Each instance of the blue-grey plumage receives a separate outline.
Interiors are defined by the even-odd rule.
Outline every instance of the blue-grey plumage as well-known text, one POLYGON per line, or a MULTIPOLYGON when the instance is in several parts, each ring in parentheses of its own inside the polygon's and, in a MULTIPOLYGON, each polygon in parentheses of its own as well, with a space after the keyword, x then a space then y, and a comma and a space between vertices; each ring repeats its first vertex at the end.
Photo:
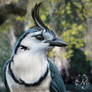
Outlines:
POLYGON ((9 86, 8 86, 6 78, 6 70, 8 63, 10 60, 7 60, 4 65, 3 68, 3 79, 5 86, 7 90, 7 92, 10 92, 9 86))
POLYGON ((66 92, 66 90, 61 76, 60 73, 57 68, 53 62, 53 60, 52 62, 49 58, 48 61, 50 65, 51 78, 52 78, 50 85, 50 88, 51 92, 66 92))
POLYGON ((9 60, 4 64, 3 71, 3 79, 8 92, 66 92, 63 81, 58 70, 54 64, 49 58, 48 60, 48 51, 52 48, 56 46, 62 47, 63 46, 67 46, 67 44, 61 39, 57 37, 56 36, 53 31, 50 30, 44 25, 39 16, 39 7, 41 3, 38 4, 37 3, 32 11, 32 16, 35 22, 36 26, 35 26, 31 28, 27 31, 21 36, 20 37, 16 43, 13 49, 12 55, 11 56, 9 60))

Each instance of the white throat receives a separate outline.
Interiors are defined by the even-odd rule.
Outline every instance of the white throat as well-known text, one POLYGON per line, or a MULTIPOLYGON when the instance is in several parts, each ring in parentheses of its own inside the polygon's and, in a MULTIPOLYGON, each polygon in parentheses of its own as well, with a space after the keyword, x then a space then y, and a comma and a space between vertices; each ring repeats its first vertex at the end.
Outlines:
POLYGON ((35 52, 37 53, 32 52, 32 53, 28 51, 27 52, 16 54, 18 55, 15 55, 13 60, 15 61, 12 63, 11 62, 11 67, 13 71, 16 76, 16 77, 20 78, 27 83, 34 83, 38 81, 45 73, 47 70, 48 64, 47 57, 44 52, 37 52, 39 53, 35 52))

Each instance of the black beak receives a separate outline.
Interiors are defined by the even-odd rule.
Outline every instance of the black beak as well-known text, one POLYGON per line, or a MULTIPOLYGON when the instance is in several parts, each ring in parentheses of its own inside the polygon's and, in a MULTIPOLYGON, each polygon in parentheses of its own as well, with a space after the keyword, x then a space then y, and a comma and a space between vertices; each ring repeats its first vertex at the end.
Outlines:
POLYGON ((63 40, 59 38, 55 38, 54 40, 50 41, 49 42, 51 46, 54 46, 63 47, 67 46, 67 43, 63 40))

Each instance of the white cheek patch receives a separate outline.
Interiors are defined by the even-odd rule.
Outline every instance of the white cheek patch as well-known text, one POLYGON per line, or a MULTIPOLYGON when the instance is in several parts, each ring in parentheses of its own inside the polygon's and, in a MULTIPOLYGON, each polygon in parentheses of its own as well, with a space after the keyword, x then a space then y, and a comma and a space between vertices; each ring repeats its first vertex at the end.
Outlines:
POLYGON ((28 46, 26 47, 31 47, 32 45, 32 47, 37 45, 37 44, 41 42, 38 40, 37 41, 35 37, 31 37, 42 33, 40 32, 42 31, 39 31, 37 32, 28 34, 21 42, 21 45, 28 46))
POLYGON ((28 36, 24 38, 21 42, 21 45, 23 45, 30 48, 35 46, 40 42, 34 38, 36 37, 34 37, 30 36, 33 34, 29 34, 28 36))
POLYGON ((30 48, 31 40, 31 34, 28 34, 27 37, 26 37, 21 41, 21 45, 27 46, 28 47, 29 46, 30 48))

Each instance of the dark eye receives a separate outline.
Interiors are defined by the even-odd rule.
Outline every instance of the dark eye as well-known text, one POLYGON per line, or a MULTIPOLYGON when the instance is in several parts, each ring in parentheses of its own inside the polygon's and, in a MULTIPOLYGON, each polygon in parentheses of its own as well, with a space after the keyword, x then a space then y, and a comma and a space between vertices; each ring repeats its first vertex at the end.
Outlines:
POLYGON ((44 37, 42 35, 38 35, 37 37, 36 35, 36 39, 40 40, 44 40, 44 37))
POLYGON ((20 44, 20 48, 24 50, 29 50, 29 48, 25 46, 21 45, 20 44))

